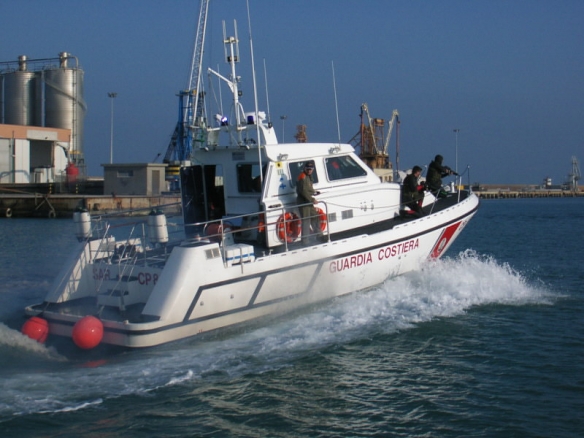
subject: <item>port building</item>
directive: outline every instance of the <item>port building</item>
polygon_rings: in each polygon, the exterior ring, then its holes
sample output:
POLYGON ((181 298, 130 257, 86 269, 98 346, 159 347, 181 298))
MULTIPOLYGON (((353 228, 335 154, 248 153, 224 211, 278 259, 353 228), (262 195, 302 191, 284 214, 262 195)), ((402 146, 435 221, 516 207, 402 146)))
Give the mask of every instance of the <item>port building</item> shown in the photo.
POLYGON ((83 93, 83 71, 79 66, 77 58, 66 52, 62 52, 55 58, 31 59, 21 54, 16 61, 0 62, 0 183, 49 183, 76 180, 85 176, 85 164, 83 148, 83 125, 86 109, 83 93))

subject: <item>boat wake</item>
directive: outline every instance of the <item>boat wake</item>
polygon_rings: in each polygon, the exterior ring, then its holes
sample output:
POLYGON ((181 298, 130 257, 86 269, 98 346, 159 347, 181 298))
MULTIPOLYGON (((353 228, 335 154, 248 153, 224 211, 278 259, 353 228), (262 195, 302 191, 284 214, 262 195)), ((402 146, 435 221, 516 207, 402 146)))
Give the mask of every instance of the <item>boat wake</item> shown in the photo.
POLYGON ((13 365, 18 367, 18 363, 15 364, 15 359, 19 357, 25 357, 29 359, 33 356, 37 360, 42 360, 55 362, 62 362, 67 360, 53 349, 49 348, 24 335, 19 331, 13 329, 0 322, 0 366, 5 371, 13 365))
POLYGON ((392 279, 373 289, 348 295, 263 324, 253 325, 205 340, 187 340, 142 351, 133 351, 83 365, 65 360, 53 351, 0 324, 0 348, 3 357, 10 357, 10 372, 0 377, 3 390, 0 396, 0 423, 18 415, 59 412, 90 408, 114 398, 146 395, 168 387, 192 386, 234 378, 250 373, 256 374, 288 366, 296 360, 316 353, 332 346, 346 344, 379 335, 414 329, 418 323, 429 322, 438 317, 456 317, 475 307, 490 304, 509 305, 552 304, 557 295, 509 266, 467 250, 456 256, 430 262, 420 271, 392 279))

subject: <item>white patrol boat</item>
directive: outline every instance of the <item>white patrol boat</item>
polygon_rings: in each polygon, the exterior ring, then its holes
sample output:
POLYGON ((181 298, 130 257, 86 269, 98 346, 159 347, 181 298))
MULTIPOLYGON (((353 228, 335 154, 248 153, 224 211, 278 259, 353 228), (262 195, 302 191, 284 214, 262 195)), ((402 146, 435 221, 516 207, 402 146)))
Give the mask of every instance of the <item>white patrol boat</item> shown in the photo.
POLYGON ((176 239, 162 211, 154 211, 143 219, 133 216, 128 226, 119 219, 92 218, 86 210, 74 213, 79 245, 55 280, 43 302, 27 307, 25 311, 30 317, 22 331, 42 341, 48 335, 71 337, 80 348, 91 348, 101 343, 125 347, 150 347, 290 310, 295 308, 375 286, 392 277, 418 269, 428 260, 441 257, 475 213, 479 204, 478 196, 460 189, 439 200, 426 191, 423 206, 424 216, 418 217, 405 213, 400 203, 400 184, 381 181, 348 144, 302 143, 278 144, 274 128, 261 112, 244 113, 239 101, 238 78, 235 73, 237 38, 225 38, 227 57, 231 70, 231 80, 209 71, 229 85, 233 100, 232 118, 217 117, 218 126, 210 127, 200 124, 197 131, 203 140, 191 151, 191 160, 179 169, 184 226, 176 239), (308 160, 314 163, 314 188, 319 191, 316 208, 320 227, 312 233, 319 238, 307 246, 301 244, 301 220, 296 199, 295 182, 308 160))

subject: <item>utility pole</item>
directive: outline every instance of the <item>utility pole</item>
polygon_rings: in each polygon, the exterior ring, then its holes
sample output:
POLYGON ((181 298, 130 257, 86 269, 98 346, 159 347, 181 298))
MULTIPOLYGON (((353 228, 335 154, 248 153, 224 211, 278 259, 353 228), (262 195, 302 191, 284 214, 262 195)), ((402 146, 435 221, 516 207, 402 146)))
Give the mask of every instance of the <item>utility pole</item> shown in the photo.
POLYGON ((111 98, 111 108, 110 141, 110 164, 114 163, 113 162, 113 143, 114 121, 114 100, 117 96, 117 92, 108 92, 108 97, 111 98))

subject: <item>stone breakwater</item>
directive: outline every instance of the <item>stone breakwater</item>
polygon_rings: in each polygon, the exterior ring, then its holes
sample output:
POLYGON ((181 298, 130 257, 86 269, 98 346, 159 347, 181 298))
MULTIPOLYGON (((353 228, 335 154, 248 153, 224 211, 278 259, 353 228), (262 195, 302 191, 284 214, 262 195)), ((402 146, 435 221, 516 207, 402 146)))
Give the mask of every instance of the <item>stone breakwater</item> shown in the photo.
POLYGON ((517 185, 510 185, 506 186, 498 185, 482 185, 479 187, 473 187, 473 191, 482 199, 498 199, 521 198, 542 198, 553 197, 557 198, 566 197, 584 197, 584 191, 578 187, 578 190, 562 190, 558 188, 549 189, 535 186, 517 185))
POLYGON ((558 197, 584 197, 584 192, 562 191, 508 191, 500 190, 502 191, 485 191, 475 192, 481 199, 497 199, 520 198, 535 198, 558 197))

